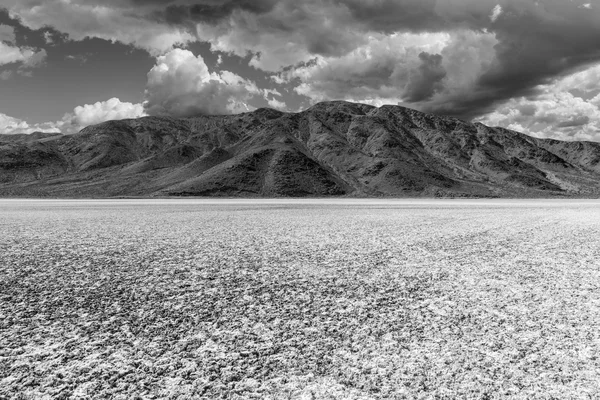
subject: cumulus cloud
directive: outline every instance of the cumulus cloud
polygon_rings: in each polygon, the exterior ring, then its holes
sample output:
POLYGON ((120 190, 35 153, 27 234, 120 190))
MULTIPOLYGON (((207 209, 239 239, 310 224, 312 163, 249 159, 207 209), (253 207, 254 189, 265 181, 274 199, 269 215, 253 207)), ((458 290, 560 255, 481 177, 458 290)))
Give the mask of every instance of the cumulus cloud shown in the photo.
POLYGON ((35 132, 42 132, 55 133, 59 132, 59 130, 54 123, 30 124, 23 120, 9 116, 5 114, 0 113, 0 134, 10 134, 25 133, 27 134, 35 132))
POLYGON ((9 116, 5 114, 0 113, 0 133, 5 134, 16 133, 29 128, 29 125, 25 121, 15 118, 9 116))
POLYGON ((75 133, 87 126, 96 124, 111 120, 115 120, 141 117, 146 115, 141 104, 135 104, 121 101, 117 98, 112 98, 108 100, 75 107, 73 111, 64 115, 62 119, 58 121, 30 124, 23 120, 11 117, 4 114, 0 114, 0 134, 6 134, 44 132, 70 134, 75 133))
POLYGON ((188 50, 174 49, 165 55, 157 58, 156 64, 148 74, 144 106, 147 113, 151 115, 168 115, 176 117, 187 117, 205 114, 229 114, 251 110, 247 103, 250 98, 261 93, 254 83, 228 71, 215 72, 211 73, 201 56, 196 56, 188 50))
MULTIPOLYGON (((449 71, 447 65, 454 62, 445 60, 440 64, 447 69, 448 85, 426 101, 422 98, 408 96, 409 104, 427 111, 449 114, 469 119, 486 113, 513 97, 526 96, 534 92, 538 85, 568 74, 589 63, 600 61, 600 12, 579 7, 586 4, 576 1, 550 0, 527 2, 516 0, 488 0, 406 1, 310 0, 302 3, 281 1, 265 13, 255 14, 240 11, 214 23, 199 22, 197 26, 198 36, 212 43, 213 49, 243 56, 251 54, 251 66, 270 72, 298 70, 298 75, 304 74, 306 63, 337 65, 367 45, 372 45, 372 37, 380 37, 384 42, 393 35, 409 33, 415 37, 424 32, 445 34, 455 36, 459 32, 482 39, 482 55, 469 55, 482 60, 473 66, 463 64, 466 70, 463 76, 458 77, 449 71)), ((321 81, 304 80, 298 88, 298 93, 306 93, 312 98, 328 98, 327 94, 347 92, 348 82, 355 80, 355 75, 343 77, 343 72, 330 83, 324 94, 321 81), (338 82, 339 88, 332 88, 338 82)), ((380 87, 388 88, 398 83, 389 72, 389 66, 383 55, 380 73, 391 78, 380 87)), ((348 93, 346 99, 357 98, 354 94, 348 93)), ((473 48, 464 48, 459 51, 465 53, 473 48)))
MULTIPOLYGON (((32 29, 51 27, 69 35, 71 40, 95 37, 121 42, 144 49, 157 56, 166 57, 176 46, 198 40, 210 43, 212 50, 248 58, 250 67, 271 74, 274 83, 293 86, 295 91, 313 101, 328 99, 356 100, 374 103, 397 102, 426 111, 453 115, 468 119, 487 115, 509 103, 530 112, 537 106, 516 99, 537 99, 548 94, 547 85, 558 84, 578 70, 600 62, 600 8, 585 0, 307 0, 108 0, 101 2, 94 0, 3 0, 10 14, 32 29)), ((148 112, 182 115, 242 110, 253 95, 263 96, 253 83, 243 77, 226 72, 209 72, 203 60, 188 58, 183 62, 195 66, 196 72, 160 57, 149 77, 146 98, 148 112), (170 72, 179 69, 192 82, 187 89, 177 75, 170 72), (216 105, 198 100, 202 96, 213 101, 216 105)), ((567 95, 586 101, 600 94, 572 86, 567 95)), ((592 126, 594 116, 589 115, 590 121, 581 127, 592 126)), ((556 128, 563 131, 578 128, 571 126, 556 128)), ((8 58, 10 53, 0 51, 0 57, 8 58)))
POLYGON ((454 33, 375 35, 371 36, 368 42, 354 51, 342 57, 318 57, 314 62, 285 72, 275 76, 273 80, 281 82, 297 82, 296 91, 316 101, 342 99, 365 102, 376 105, 401 103, 413 107, 425 108, 429 105, 439 103, 449 104, 452 94, 470 92, 476 84, 477 78, 491 63, 494 57, 494 46, 497 42, 492 34, 467 31, 459 31, 454 33))
POLYGON ((110 100, 75 107, 72 113, 68 113, 63 117, 62 126, 70 131, 77 130, 90 125, 94 125, 100 123, 110 120, 116 120, 132 118, 137 118, 146 115, 141 104, 135 104, 128 102, 122 102, 117 98, 108 99, 110 100))
POLYGON ((492 112, 477 119, 491 126, 503 126, 539 137, 580 140, 600 140, 600 93, 600 82, 597 78, 600 73, 600 66, 595 66, 537 88, 538 92, 533 96, 513 98, 492 112))

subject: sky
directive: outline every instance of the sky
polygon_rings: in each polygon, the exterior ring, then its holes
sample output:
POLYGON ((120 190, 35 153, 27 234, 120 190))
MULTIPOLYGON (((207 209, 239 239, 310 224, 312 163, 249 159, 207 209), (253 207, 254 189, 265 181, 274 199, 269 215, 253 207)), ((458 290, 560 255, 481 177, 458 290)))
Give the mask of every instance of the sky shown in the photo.
POLYGON ((375 105, 396 104, 424 111, 511 129, 539 137, 600 141, 600 0, 87 0, 0 0, 0 134, 29 133, 36 131, 74 133, 86 126, 113 119, 132 118, 148 115, 186 117, 208 114, 230 114, 266 107, 295 112, 325 100, 345 100, 375 105))

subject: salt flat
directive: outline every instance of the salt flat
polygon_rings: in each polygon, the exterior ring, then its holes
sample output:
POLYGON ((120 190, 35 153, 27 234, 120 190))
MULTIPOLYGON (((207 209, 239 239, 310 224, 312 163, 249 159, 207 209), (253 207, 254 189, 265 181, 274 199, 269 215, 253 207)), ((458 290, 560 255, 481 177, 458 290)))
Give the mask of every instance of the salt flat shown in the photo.
POLYGON ((0 398, 144 398, 339 398, 358 399, 401 398, 594 398, 600 391, 600 200, 394 200, 388 199, 232 200, 28 200, 0 200, 0 398))

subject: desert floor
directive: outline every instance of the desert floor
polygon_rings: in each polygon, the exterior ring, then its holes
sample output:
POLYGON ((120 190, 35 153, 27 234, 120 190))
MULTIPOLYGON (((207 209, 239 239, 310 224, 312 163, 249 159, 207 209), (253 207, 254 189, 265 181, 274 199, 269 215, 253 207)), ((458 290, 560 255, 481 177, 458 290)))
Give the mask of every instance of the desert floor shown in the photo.
POLYGON ((384 399, 597 398, 600 388, 600 201, 586 200, 181 200, 0 200, 0 399, 188 399, 197 398, 384 399))

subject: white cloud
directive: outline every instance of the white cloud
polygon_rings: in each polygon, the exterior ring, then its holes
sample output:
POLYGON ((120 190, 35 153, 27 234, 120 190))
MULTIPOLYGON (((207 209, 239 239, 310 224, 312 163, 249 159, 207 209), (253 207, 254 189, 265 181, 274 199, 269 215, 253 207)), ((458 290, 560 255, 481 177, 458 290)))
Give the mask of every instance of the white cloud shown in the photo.
POLYGON ((49 132, 54 133, 59 132, 59 130, 54 123, 46 123, 29 125, 26 121, 17 118, 11 117, 5 114, 0 113, 0 134, 10 134, 25 133, 29 134, 37 131, 42 132, 49 132))
POLYGON ((66 114, 62 121, 67 121, 72 125, 76 127, 81 128, 92 125, 111 120, 141 117, 145 115, 144 108, 141 104, 135 104, 122 101, 115 97, 106 101, 99 101, 93 104, 89 104, 75 107, 72 113, 66 114))
POLYGON ((493 34, 468 31, 457 31, 450 33, 371 35, 367 38, 368 42, 342 57, 317 57, 315 61, 271 77, 276 83, 297 82, 294 90, 299 94, 309 97, 312 102, 340 99, 376 105, 401 103, 410 107, 425 108, 430 104, 444 103, 451 94, 457 93, 466 94, 473 90, 478 79, 495 59, 494 46, 497 42, 493 34))
MULTIPOLYGON (((45 49, 38 49, 26 46, 20 47, 15 45, 15 35, 13 27, 5 25, 0 25, 0 66, 11 64, 19 64, 16 72, 21 76, 32 76, 32 69, 43 66, 47 57, 47 53, 45 49)), ((6 80, 12 77, 15 72, 11 70, 5 70, 0 73, 0 80, 6 80)))
POLYGON ((47 57, 47 53, 45 49, 38 50, 40 51, 35 52, 28 57, 24 60, 22 65, 21 68, 36 68, 42 66, 45 62, 47 57))
POLYGON ((598 95, 588 101, 591 104, 595 106, 600 109, 600 94, 598 94, 598 95))
MULTIPOLYGON (((285 100, 259 88, 251 81, 228 71, 216 72, 208 69, 203 59, 183 50, 172 49, 198 39, 210 43, 213 51, 219 51, 216 68, 227 66, 232 54, 245 58, 251 67, 268 72, 273 82, 314 101, 340 98, 376 104, 400 102, 420 110, 472 117, 488 111, 510 98, 528 93, 537 85, 580 67, 597 58, 600 12, 594 2, 554 0, 534 1, 508 0, 302 0, 226 0, 105 0, 0 0, 5 7, 27 27, 48 32, 49 27, 68 34, 71 41, 94 37, 123 43, 147 50, 158 58, 148 77, 145 107, 151 113, 183 116, 204 113, 227 113, 249 110, 248 101, 258 95, 274 107, 285 100)), ((557 130, 562 135, 594 116, 585 104, 596 104, 590 100, 600 95, 593 81, 600 81, 600 73, 593 80, 584 74, 571 76, 555 83, 557 89, 542 88, 543 95, 530 99, 516 98, 511 104, 525 111, 516 115, 500 106, 496 117, 510 125, 549 135, 539 121, 532 125, 530 111, 535 106, 541 122, 557 112, 566 122, 557 130), (559 110, 561 104, 574 107, 580 101, 586 115, 573 111, 571 117, 559 110)), ((24 56, 27 48, 14 47, 14 29, 0 26, 0 37, 4 37, 0 51, 0 64, 17 63, 40 65, 46 54, 24 56)), ((290 96, 288 103, 293 104, 298 96, 290 96)), ((6 78, 10 72, 3 72, 0 78, 6 78)))
POLYGON ((11 117, 5 114, 0 113, 0 133, 4 134, 17 133, 29 128, 29 125, 25 121, 11 117))
POLYGON ((587 94, 600 92, 600 64, 598 64, 567 76, 555 82, 556 89, 562 91, 577 90, 587 94))
POLYGON ((301 83, 295 88, 296 92, 317 101, 336 99, 351 99, 366 102, 373 100, 384 100, 388 102, 397 103, 402 97, 408 83, 410 73, 419 67, 419 54, 423 52, 434 54, 442 50, 450 37, 446 34, 399 34, 391 36, 379 35, 371 35, 366 44, 341 57, 319 57, 313 62, 281 74, 281 78, 291 81, 297 78, 301 83))
POLYGON ((268 100, 268 104, 270 107, 275 109, 284 111, 288 109, 287 104, 284 102, 274 98, 268 100))
POLYGON ((497 5, 496 5, 492 11, 491 16, 490 14, 490 19, 492 22, 496 22, 497 20, 503 12, 503 9, 501 5, 499 4, 497 5))
POLYGON ((14 28, 11 26, 0 24, 0 42, 4 42, 10 44, 14 44, 16 39, 14 28))
POLYGON ((523 97, 511 99, 493 112, 476 120, 492 126, 503 126, 538 137, 544 137, 565 140, 591 140, 600 141, 600 94, 590 98, 585 93, 600 93, 600 65, 597 65, 549 84, 538 87, 539 93, 535 96, 527 98, 523 97))
POLYGON ((8 64, 21 62, 30 67, 34 67, 40 65, 40 64, 46 56, 45 50, 39 50, 28 47, 17 47, 1 42, 0 43, 0 65, 4 65, 8 64))
POLYGON ((29 1, 13 1, 13 5, 9 9, 10 17, 18 18, 23 25, 34 30, 42 29, 48 26, 68 35, 71 40, 80 41, 88 37, 95 37, 115 42, 119 42, 137 47, 146 50, 153 55, 164 54, 178 44, 185 44, 196 40, 194 36, 182 28, 156 22, 149 18, 145 18, 137 14, 135 8, 126 10, 109 5, 78 3, 66 0, 47 0, 43 2, 33 3, 29 1))
POLYGON ((117 98, 108 99, 110 100, 75 107, 72 113, 66 113, 60 121, 34 124, 30 124, 23 120, 11 117, 4 114, 0 114, 0 134, 26 133, 30 133, 38 131, 43 132, 60 132, 64 134, 70 134, 75 133, 87 126, 101 123, 106 121, 133 118, 137 118, 146 115, 141 104, 135 104, 127 102, 122 102, 117 98))
POLYGON ((227 114, 248 111, 252 108, 246 103, 255 95, 259 95, 260 91, 254 83, 228 71, 215 72, 211 73, 201 56, 196 57, 191 51, 179 49, 174 49, 165 55, 157 58, 156 65, 149 71, 144 104, 146 111, 151 115, 168 115, 178 117, 184 117, 202 114, 227 114))

